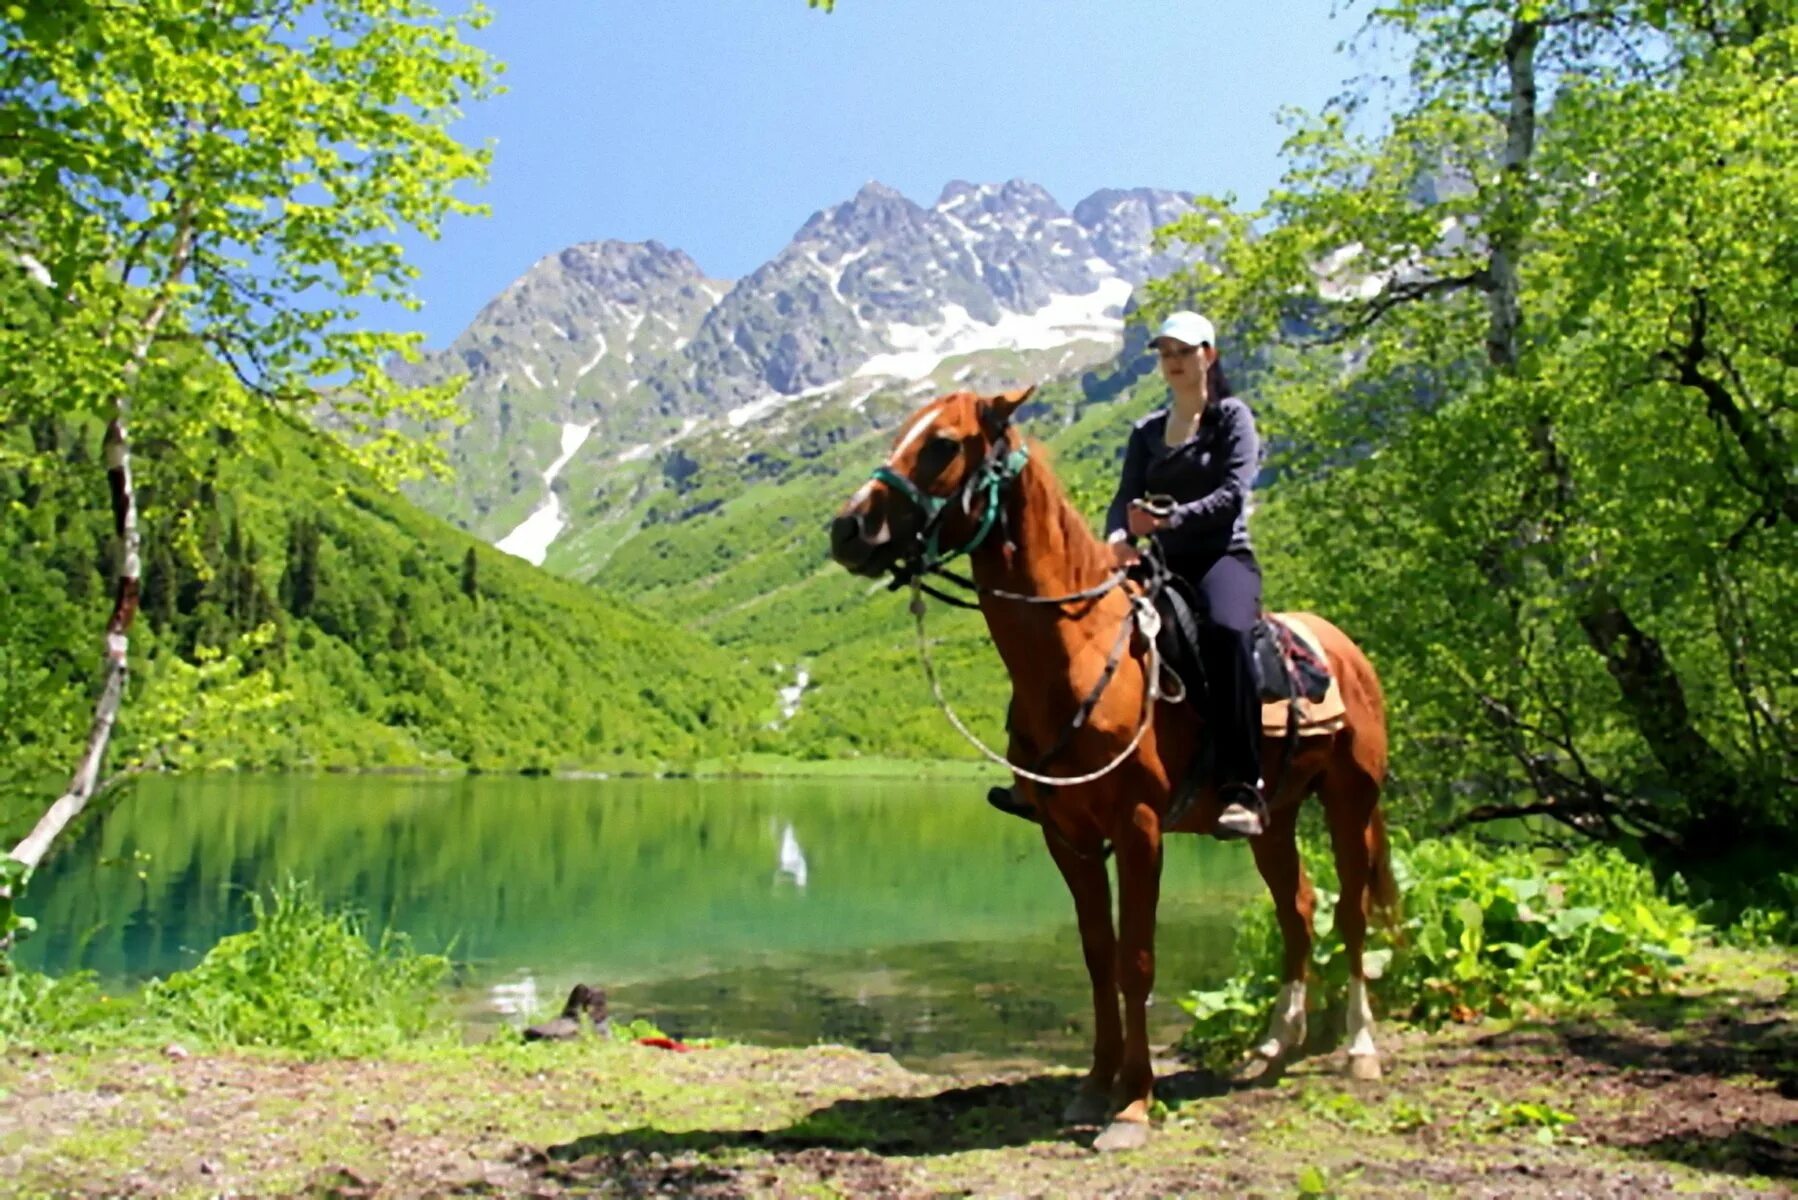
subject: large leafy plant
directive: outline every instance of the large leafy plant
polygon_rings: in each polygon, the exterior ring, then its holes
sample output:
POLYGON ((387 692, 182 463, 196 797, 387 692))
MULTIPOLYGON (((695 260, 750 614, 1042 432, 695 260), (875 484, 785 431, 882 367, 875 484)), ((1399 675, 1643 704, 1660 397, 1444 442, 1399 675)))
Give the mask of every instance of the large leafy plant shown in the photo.
MULTIPOLYGON (((1700 924, 1691 909, 1659 896, 1650 873, 1614 849, 1588 849, 1562 858, 1523 848, 1499 850, 1465 839, 1429 840, 1395 850, 1394 867, 1404 898, 1405 915, 1394 928, 1372 932, 1364 963, 1382 1016, 1431 1026, 1492 1016, 1536 1017, 1589 1011, 1617 999, 1652 992, 1668 984, 1691 949, 1700 924)), ((1216 1066, 1235 1059, 1259 1036, 1280 984, 1281 940, 1269 906, 1248 912, 1237 932, 1237 971, 1219 987, 1192 992, 1180 1002, 1195 1019, 1182 1044, 1191 1052, 1216 1066)), ((1341 998, 1348 979, 1347 953, 1333 926, 1339 896, 1326 850, 1307 844, 1307 870, 1317 882, 1316 938, 1310 964, 1312 1005, 1321 1007, 1341 998)))

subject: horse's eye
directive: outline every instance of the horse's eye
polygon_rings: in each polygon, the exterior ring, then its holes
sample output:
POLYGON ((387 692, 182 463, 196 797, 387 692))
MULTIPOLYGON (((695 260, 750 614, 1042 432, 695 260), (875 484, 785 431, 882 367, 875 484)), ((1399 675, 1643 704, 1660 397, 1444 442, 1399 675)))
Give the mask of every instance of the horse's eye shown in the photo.
POLYGON ((919 470, 928 479, 940 474, 961 453, 961 443, 959 439, 946 435, 936 435, 929 440, 919 457, 919 470))

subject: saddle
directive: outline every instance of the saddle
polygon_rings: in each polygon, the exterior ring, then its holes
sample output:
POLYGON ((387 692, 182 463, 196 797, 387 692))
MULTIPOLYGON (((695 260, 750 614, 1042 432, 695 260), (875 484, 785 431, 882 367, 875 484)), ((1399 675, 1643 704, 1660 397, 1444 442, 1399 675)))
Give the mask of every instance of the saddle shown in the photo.
MULTIPOLYGON (((1292 727, 1300 736, 1338 729, 1343 707, 1332 673, 1316 638, 1298 617, 1287 614, 1264 614, 1251 632, 1251 654, 1263 709, 1263 727, 1270 734, 1284 734, 1292 727)), ((1154 598, 1162 620, 1157 642, 1164 661, 1186 683, 1191 697, 1206 685, 1200 650, 1201 605, 1188 583, 1177 576, 1168 576, 1154 598)))

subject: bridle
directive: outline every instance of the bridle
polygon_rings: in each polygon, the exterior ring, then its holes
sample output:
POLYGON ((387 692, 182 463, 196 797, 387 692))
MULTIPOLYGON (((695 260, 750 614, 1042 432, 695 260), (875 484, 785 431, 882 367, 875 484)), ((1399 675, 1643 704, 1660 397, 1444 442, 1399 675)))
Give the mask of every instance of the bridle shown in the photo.
POLYGON ((948 569, 947 564, 982 547, 997 527, 1010 546, 1011 538, 1003 500, 1007 488, 1022 475, 1030 457, 1028 443, 1010 444, 1013 431, 1008 422, 993 423, 983 416, 982 427, 992 440, 980 464, 950 496, 938 496, 924 490, 888 462, 874 469, 870 476, 905 497, 925 518, 893 565, 888 590, 895 590, 908 585, 952 606, 976 610, 980 604, 942 591, 924 579, 934 575, 968 592, 1028 604, 1062 605, 1097 599, 1125 583, 1127 572, 1118 569, 1099 585, 1061 596, 1038 596, 979 585, 971 579, 948 569), (981 514, 974 533, 963 543, 944 552, 939 542, 948 516, 957 507, 970 516, 980 501, 981 514))
MULTIPOLYGON (((982 424, 993 438, 979 466, 967 475, 956 492, 947 497, 930 494, 887 462, 876 468, 871 476, 908 500, 923 516, 923 522, 892 568, 891 591, 929 575, 940 575, 977 592, 978 587, 946 571, 945 564, 979 549, 996 529, 1005 525, 1003 496, 1011 483, 1022 475, 1030 457, 1027 443, 1012 448, 1009 425, 993 429, 982 424), (960 545, 944 551, 940 541, 949 515, 958 507, 971 516, 978 502, 982 511, 973 534, 960 545)), ((964 607, 978 606, 939 592, 925 584, 925 589, 946 602, 964 607)), ((1009 529, 1003 531, 1009 544, 1009 529)))

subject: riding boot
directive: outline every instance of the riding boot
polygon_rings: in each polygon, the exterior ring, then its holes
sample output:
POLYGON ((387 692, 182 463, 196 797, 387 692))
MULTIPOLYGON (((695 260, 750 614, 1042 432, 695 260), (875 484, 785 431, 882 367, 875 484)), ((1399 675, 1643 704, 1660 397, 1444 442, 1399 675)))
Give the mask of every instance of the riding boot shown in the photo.
POLYGON ((1226 785, 1220 790, 1220 799, 1225 803, 1217 822, 1216 836, 1224 840, 1260 836, 1264 831, 1267 819, 1266 805, 1260 789, 1247 784, 1237 783, 1226 785))
POLYGON ((1268 822, 1268 809, 1260 791, 1260 695, 1257 689, 1248 631, 1212 625, 1201 631, 1201 644, 1211 652, 1206 655, 1206 721, 1212 731, 1212 744, 1217 750, 1214 766, 1217 779, 1217 797, 1223 801, 1223 811, 1217 820, 1217 838, 1258 837, 1268 822))

